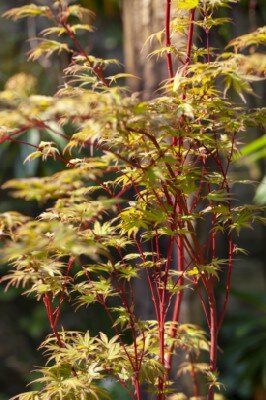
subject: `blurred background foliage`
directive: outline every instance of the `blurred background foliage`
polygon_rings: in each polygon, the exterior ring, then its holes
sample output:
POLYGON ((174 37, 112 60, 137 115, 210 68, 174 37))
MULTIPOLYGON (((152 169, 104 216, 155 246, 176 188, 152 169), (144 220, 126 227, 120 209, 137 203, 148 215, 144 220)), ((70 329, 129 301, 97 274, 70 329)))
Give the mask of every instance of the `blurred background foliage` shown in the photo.
MULTIPOLYGON (((227 388, 225 395, 226 399, 247 400, 266 400, 266 300, 265 231, 259 229, 252 239, 248 239, 250 232, 242 238, 243 246, 247 245, 250 255, 245 261, 241 260, 236 266, 230 310, 222 333, 221 344, 224 353, 221 369, 227 388)), ((29 372, 41 363, 41 354, 36 349, 42 338, 50 331, 42 304, 31 299, 20 296, 20 291, 12 288, 7 292, 0 286, 0 400, 5 400, 24 390, 29 380, 29 372)), ((52 94, 62 82, 60 73, 68 61, 63 55, 50 61, 42 60, 37 63, 28 62, 26 54, 34 43, 34 38, 40 30, 45 28, 45 21, 30 19, 16 23, 1 19, 0 28, 1 45, 0 50, 0 89, 13 84, 17 85, 17 90, 25 90, 43 94, 52 94), (11 76, 19 74, 15 80, 11 76)), ((86 34, 81 37, 84 46, 96 55, 105 58, 116 58, 122 62, 123 58, 122 49, 123 33, 119 0, 80 0, 83 6, 94 10, 97 15, 95 22, 96 34, 86 34)), ((238 173, 262 182, 256 192, 254 188, 243 194, 246 200, 255 201, 262 203, 266 202, 266 188, 265 167, 266 143, 265 132, 250 132, 251 141, 243 148, 243 155, 238 161, 238 173)), ((42 176, 50 174, 62 167, 57 162, 45 163, 34 162, 22 164, 30 150, 25 146, 5 143, 0 145, 0 184, 13 177, 42 176)), ((216 45, 223 46, 236 34, 247 32, 266 23, 266 0, 243 0, 238 8, 229 11, 234 21, 233 25, 223 25, 212 39, 216 45)), ((91 330, 94 335, 100 330, 107 331, 111 329, 102 310, 96 306, 92 310, 76 314, 66 305, 63 314, 63 325, 68 329, 91 330)), ((35 215, 38 211, 38 204, 24 204, 8 197, 2 190, 0 196, 0 212, 12 209, 35 215)), ((0 13, 9 8, 29 3, 25 0, 1 0, 0 13)), ((265 84, 260 83, 259 97, 250 99, 251 106, 265 103, 266 96, 265 84)), ((121 400, 127 399, 126 394, 114 385, 112 389, 114 399, 121 400)), ((28 141, 37 140, 41 132, 29 131, 24 139, 28 141)), ((113 385, 110 381, 102 385, 113 385)), ((45 131, 41 135, 48 135, 45 131)), ((5 272, 2 268, 1 275, 5 272)))

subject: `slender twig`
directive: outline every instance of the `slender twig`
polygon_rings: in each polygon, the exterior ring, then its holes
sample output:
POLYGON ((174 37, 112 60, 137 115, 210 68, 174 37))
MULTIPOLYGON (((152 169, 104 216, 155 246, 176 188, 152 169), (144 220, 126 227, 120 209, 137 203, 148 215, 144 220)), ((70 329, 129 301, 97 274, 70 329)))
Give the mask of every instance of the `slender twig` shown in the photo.
POLYGON ((169 77, 171 79, 173 79, 174 76, 173 65, 171 50, 171 33, 170 29, 171 17, 171 0, 167 0, 166 8, 165 25, 165 44, 169 49, 166 54, 168 71, 169 77))

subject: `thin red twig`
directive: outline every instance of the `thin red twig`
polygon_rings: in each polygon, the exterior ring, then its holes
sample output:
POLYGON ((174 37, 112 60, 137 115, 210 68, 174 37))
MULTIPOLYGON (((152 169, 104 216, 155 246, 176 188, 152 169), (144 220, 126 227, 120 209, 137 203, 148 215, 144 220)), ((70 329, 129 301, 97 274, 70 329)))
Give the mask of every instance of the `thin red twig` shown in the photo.
POLYGON ((168 72, 170 79, 173 79, 174 76, 173 65, 171 50, 171 32, 170 28, 171 20, 171 0, 167 0, 166 8, 165 27, 165 44, 169 49, 166 54, 168 72))

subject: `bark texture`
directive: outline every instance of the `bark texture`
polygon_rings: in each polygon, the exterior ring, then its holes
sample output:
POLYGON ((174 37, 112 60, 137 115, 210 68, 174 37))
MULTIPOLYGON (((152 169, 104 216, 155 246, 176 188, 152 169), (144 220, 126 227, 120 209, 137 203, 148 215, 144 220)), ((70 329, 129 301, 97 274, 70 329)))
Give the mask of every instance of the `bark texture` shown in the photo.
POLYGON ((124 48, 125 66, 127 72, 132 74, 142 79, 130 79, 129 86, 135 92, 142 92, 142 97, 146 99, 153 97, 161 82, 167 78, 167 70, 165 60, 161 58, 157 60, 155 56, 148 58, 149 54, 156 49, 156 42, 150 44, 146 42, 149 35, 164 29, 164 22, 165 6, 164 1, 158 0, 124 0, 123 5, 124 48))

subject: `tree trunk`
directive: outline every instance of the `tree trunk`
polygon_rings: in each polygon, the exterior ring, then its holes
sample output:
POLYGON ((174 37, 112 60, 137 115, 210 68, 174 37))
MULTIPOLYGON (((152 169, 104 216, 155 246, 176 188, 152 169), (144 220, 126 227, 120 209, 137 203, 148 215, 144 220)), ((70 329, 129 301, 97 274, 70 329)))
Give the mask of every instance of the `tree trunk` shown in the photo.
POLYGON ((156 44, 154 40, 151 46, 147 40, 150 35, 164 29, 164 22, 165 6, 164 1, 158 0, 123 0, 123 16, 124 38, 124 55, 126 72, 135 75, 141 79, 131 79, 128 84, 133 92, 141 92, 141 96, 145 99, 153 97, 161 82, 167 78, 167 70, 165 60, 161 58, 157 59, 157 56, 148 57, 151 52, 156 49, 156 44))

